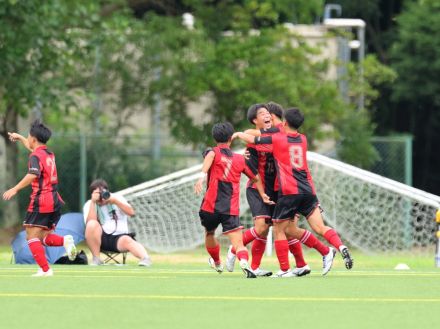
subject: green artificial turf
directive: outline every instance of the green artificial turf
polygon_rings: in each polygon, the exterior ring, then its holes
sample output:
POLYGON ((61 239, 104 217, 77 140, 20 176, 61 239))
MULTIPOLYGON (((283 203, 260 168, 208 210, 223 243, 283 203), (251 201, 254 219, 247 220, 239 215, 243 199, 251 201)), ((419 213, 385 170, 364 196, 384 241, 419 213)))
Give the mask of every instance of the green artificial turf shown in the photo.
MULTIPOLYGON (((440 270, 433 266, 433 257, 407 255, 393 256, 380 255, 370 256, 355 253, 355 268, 350 271, 345 270, 339 257, 332 270, 325 278, 321 276, 320 260, 316 253, 305 253, 313 273, 308 277, 276 279, 270 278, 245 279, 237 266, 235 272, 219 274, 208 268, 204 251, 197 250, 191 253, 164 255, 152 255, 154 263, 151 268, 139 268, 132 258, 126 266, 53 266, 55 276, 46 278, 35 278, 30 276, 38 268, 34 265, 11 265, 7 250, 0 254, 0 323, 2 328, 64 328, 174 328, 178 329, 209 328, 359 328, 437 328, 440 299, 440 270), (393 270, 398 263, 407 263, 411 269, 404 271, 393 270)), ((276 257, 264 258, 264 268, 276 270, 276 257)))

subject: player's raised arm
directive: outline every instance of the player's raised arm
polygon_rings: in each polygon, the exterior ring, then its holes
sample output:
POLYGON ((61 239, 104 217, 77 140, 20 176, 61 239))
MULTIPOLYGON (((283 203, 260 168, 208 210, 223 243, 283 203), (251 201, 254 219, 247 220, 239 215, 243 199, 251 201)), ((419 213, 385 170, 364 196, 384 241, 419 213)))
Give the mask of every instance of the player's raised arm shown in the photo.
POLYGON ((250 144, 254 144, 255 142, 256 137, 253 135, 248 134, 241 132, 235 132, 232 136, 232 140, 234 140, 238 138, 250 144))
POLYGON ((10 141, 15 142, 19 141, 23 144, 25 148, 32 152, 33 151, 29 144, 28 139, 23 136, 19 134, 14 132, 15 133, 8 132, 9 138, 10 141))
POLYGON ((241 132, 235 132, 232 137, 232 140, 238 138, 250 144, 272 144, 272 136, 263 137, 261 136, 256 136, 241 132))
POLYGON ((261 131, 258 129, 248 129, 243 132, 246 134, 256 136, 261 136, 261 131))
POLYGON ((198 195, 202 192, 203 188, 203 183, 205 182, 209 169, 210 169, 215 157, 215 152, 211 150, 206 155, 203 162, 202 168, 202 172, 203 176, 199 178, 194 187, 194 192, 198 195))

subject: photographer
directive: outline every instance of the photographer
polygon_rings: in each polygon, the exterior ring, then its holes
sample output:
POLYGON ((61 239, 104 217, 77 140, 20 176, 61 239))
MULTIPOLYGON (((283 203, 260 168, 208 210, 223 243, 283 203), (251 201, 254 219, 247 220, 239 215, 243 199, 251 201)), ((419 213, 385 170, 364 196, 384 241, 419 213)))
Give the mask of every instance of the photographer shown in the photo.
POLYGON ((139 259, 139 266, 151 266, 151 260, 143 246, 132 238, 128 233, 128 226, 127 219, 135 214, 134 210, 128 203, 123 196, 110 193, 107 182, 101 179, 97 179, 91 183, 90 187, 91 195, 91 199, 86 202, 84 206, 83 211, 86 227, 85 233, 86 241, 90 249, 93 256, 92 265, 102 265, 103 263, 100 258, 100 250, 119 252, 129 252, 139 259))

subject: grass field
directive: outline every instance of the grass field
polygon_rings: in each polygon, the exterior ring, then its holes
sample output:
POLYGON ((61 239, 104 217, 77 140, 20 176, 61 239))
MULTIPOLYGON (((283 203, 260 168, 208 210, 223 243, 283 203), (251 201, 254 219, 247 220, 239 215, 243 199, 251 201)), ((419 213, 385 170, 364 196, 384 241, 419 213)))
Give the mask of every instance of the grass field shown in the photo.
MULTIPOLYGON (((168 255, 153 255, 154 265, 150 268, 140 268, 133 262, 125 266, 54 266, 55 276, 48 278, 33 278, 29 276, 37 270, 36 266, 21 265, 10 265, 10 252, 6 248, 0 254, 0 320, 1 328, 159 328, 324 328, 438 328, 438 310, 440 306, 440 271, 433 266, 433 257, 401 256, 395 257, 355 255, 355 270, 349 271, 345 270, 339 257, 328 277, 320 276, 320 261, 316 254, 307 252, 306 257, 312 267, 312 275, 307 277, 282 279, 269 278, 245 279, 237 268, 235 272, 219 275, 207 267, 206 256, 202 250, 187 253, 168 255), (404 262, 410 266, 412 270, 402 271, 393 270, 395 264, 404 262)), ((268 257, 264 261, 265 268, 276 270, 276 258, 268 257)))

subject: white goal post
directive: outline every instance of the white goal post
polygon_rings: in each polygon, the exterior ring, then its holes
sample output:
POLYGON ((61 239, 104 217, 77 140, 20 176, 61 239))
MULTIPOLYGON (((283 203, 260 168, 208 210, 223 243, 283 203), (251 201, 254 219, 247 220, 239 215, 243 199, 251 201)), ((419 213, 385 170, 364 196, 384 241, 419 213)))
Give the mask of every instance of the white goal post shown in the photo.
MULTIPOLYGON (((432 254, 437 240, 435 234, 436 230, 435 213, 440 207, 440 197, 414 188, 313 152, 308 152, 308 161, 324 213, 325 221, 339 232, 344 242, 365 252, 387 252, 414 251, 432 254)), ((193 185, 200 176, 201 165, 197 165, 126 189, 118 192, 126 197, 136 210, 136 214, 130 222, 130 229, 136 233, 137 239, 150 250, 163 253, 194 249, 204 243, 204 230, 200 224, 198 212, 203 197, 194 195, 193 185)), ((245 196, 245 184, 247 178, 243 177, 241 192, 241 213, 245 223, 251 225, 249 210, 245 196)), ((305 220, 301 220, 299 225, 307 227, 305 220)))

